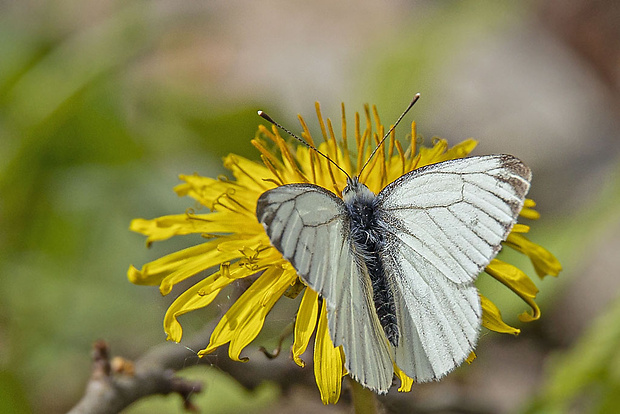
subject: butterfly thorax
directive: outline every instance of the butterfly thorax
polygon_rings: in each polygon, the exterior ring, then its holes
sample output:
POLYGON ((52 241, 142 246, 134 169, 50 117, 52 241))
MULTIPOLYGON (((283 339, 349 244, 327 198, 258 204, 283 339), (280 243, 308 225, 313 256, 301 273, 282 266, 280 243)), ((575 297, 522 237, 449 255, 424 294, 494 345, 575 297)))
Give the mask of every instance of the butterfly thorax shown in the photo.
POLYGON ((348 180, 347 186, 343 192, 343 198, 351 219, 350 224, 351 238, 358 261, 366 266, 372 284, 374 305, 379 319, 387 338, 392 345, 397 346, 399 337, 393 293, 387 279, 381 258, 385 245, 382 228, 384 224, 377 213, 376 196, 363 184, 358 182, 358 177, 348 180))

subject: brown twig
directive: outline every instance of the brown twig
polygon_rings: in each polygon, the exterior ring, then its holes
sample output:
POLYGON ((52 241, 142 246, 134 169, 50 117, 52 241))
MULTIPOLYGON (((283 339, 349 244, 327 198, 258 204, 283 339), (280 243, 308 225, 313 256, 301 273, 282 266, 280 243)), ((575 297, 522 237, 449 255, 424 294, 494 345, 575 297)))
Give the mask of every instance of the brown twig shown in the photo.
POLYGON ((155 394, 164 394, 177 393, 182 397, 186 410, 196 410, 190 399, 193 394, 201 391, 202 386, 199 382, 191 381, 175 376, 173 369, 161 366, 156 359, 142 358, 135 363, 135 368, 125 369, 132 364, 125 360, 125 367, 118 372, 112 369, 109 357, 109 346, 102 340, 98 340, 93 347, 93 365, 92 374, 83 397, 69 413, 76 414, 81 413, 98 414, 117 413, 132 403, 144 397, 155 394))
POLYGON ((185 380, 175 375, 177 371, 200 364, 210 365, 227 373, 248 389, 253 389, 265 381, 270 381, 280 384, 284 393, 296 385, 303 385, 315 389, 313 373, 311 369, 301 369, 288 358, 284 357, 269 360, 256 349, 249 363, 243 363, 230 360, 224 347, 203 358, 199 358, 194 350, 204 348, 213 329, 212 323, 188 341, 181 344, 166 342, 152 348, 134 362, 116 356, 112 364, 109 359, 109 349, 105 341, 97 341, 94 345, 92 374, 83 397, 69 413, 73 414, 90 413, 101 414, 116 413, 132 403, 150 395, 176 393, 182 396, 186 408, 190 410, 196 409, 191 402, 191 396, 203 388, 199 382, 185 380))

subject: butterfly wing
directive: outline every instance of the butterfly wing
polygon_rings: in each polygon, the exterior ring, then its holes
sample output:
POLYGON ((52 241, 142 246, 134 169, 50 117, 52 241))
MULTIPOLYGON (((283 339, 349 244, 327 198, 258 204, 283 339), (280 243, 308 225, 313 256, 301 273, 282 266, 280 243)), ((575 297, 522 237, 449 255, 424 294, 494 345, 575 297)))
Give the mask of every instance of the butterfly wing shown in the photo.
POLYGON ((387 392, 392 382, 393 374, 393 364, 389 346, 373 307, 371 283, 364 263, 357 260, 352 250, 350 235, 350 222, 344 202, 332 193, 318 186, 307 184, 289 184, 270 190, 261 195, 257 204, 257 217, 266 230, 271 242, 294 267, 304 282, 323 297, 326 302, 329 332, 335 346, 342 345, 345 355, 345 367, 352 377, 365 386, 379 392, 387 392))
POLYGON ((458 159, 426 166, 401 177, 386 187, 377 197, 377 205, 385 230, 385 247, 382 256, 386 277, 393 291, 401 340, 394 350, 396 364, 408 375, 419 382, 438 379, 463 362, 474 348, 481 323, 481 305, 474 281, 477 276, 497 253, 515 222, 529 187, 531 176, 529 168, 516 158, 505 154, 458 159))

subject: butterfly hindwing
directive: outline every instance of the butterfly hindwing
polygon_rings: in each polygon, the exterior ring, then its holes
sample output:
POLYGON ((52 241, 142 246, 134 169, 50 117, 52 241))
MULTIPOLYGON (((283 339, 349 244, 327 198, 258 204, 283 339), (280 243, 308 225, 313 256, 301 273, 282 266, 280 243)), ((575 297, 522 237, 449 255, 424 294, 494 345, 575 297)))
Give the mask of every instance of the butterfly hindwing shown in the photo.
POLYGON ((396 364, 409 376, 420 382, 438 379, 463 362, 474 348, 481 322, 480 300, 474 284, 475 278, 497 253, 512 227, 523 204, 531 176, 529 169, 515 157, 504 155, 496 155, 458 159, 426 166, 403 176, 387 186, 377 197, 377 207, 385 232, 386 246, 382 255, 386 276, 393 289, 399 329, 401 333, 400 340, 394 351, 396 364))
POLYGON ((424 382, 440 378, 463 362, 474 348, 478 335, 481 319, 481 310, 477 289, 472 282, 457 285, 440 274, 432 263, 398 239, 389 237, 386 244, 394 253, 383 262, 386 272, 395 287, 394 297, 400 336, 400 340, 394 351, 396 364, 408 375, 418 382, 424 382))
POLYGON ((387 392, 392 382, 393 364, 389 347, 373 307, 371 287, 365 264, 356 259, 352 251, 350 236, 350 222, 344 202, 332 193, 318 186, 310 184, 291 184, 278 187, 262 194, 257 203, 257 218, 264 226, 272 243, 295 268, 304 282, 323 297, 326 302, 330 336, 335 346, 342 345, 345 355, 345 367, 352 377, 365 386, 379 392, 387 392))

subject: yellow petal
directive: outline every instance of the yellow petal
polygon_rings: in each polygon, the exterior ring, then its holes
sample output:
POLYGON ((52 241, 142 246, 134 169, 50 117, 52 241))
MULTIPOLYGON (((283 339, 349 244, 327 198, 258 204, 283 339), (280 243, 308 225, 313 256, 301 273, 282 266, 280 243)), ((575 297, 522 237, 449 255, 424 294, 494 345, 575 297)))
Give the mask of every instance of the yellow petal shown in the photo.
POLYGON ((293 268, 285 270, 280 266, 271 266, 251 285, 231 307, 222 318, 212 333, 210 341, 207 347, 199 352, 200 357, 214 351, 218 347, 229 342, 229 357, 234 360, 241 361, 239 357, 241 352, 258 334, 263 327, 266 316, 273 306, 296 277, 296 273, 293 268))
POLYGON ((448 148, 448 142, 444 139, 438 139, 434 138, 434 143, 431 148, 425 147, 420 147, 419 154, 419 158, 414 167, 419 168, 423 166, 457 158, 461 158, 468 155, 477 145, 477 141, 470 139, 465 140, 449 149, 448 148))
POLYGON ((227 191, 231 184, 227 181, 222 181, 207 177, 200 176, 196 174, 191 175, 179 175, 179 179, 186 182, 173 187, 178 196, 189 196, 195 199, 205 206, 210 208, 215 200, 227 191))
POLYGON ((476 353, 473 350, 467 358, 466 361, 469 364, 473 363, 473 362, 477 357, 476 353))
POLYGON ((406 375, 398 366, 394 364, 394 371, 397 377, 400 379, 401 383, 400 387, 398 389, 399 392, 410 392, 414 383, 414 380, 406 375))
POLYGON ((305 367, 305 362, 300 357, 305 351, 317 324, 318 306, 318 294, 309 288, 306 288, 300 304, 296 319, 294 334, 294 342, 292 346, 292 355, 295 363, 301 367, 305 367))
POLYGON ((388 162, 387 179, 388 184, 395 180, 405 173, 405 168, 406 162, 402 151, 402 147, 397 140, 396 148, 398 149, 398 154, 392 157, 388 162))
POLYGON ((530 229, 530 226, 524 224, 516 223, 511 230, 511 232, 520 233, 528 233, 530 229))
POLYGON ((539 219, 540 217, 540 213, 532 208, 536 206, 536 205, 535 201, 531 199, 526 199, 523 207, 519 214, 521 216, 528 219, 535 220, 539 219))
POLYGON ((511 233, 507 238, 505 244, 529 257, 539 277, 543 277, 547 275, 557 276, 562 269, 561 265, 554 255, 541 246, 528 240, 524 235, 511 233))
MULTIPOLYGON (((346 184, 346 176, 341 171, 337 169, 328 161, 325 158, 318 156, 314 162, 315 172, 314 176, 316 184, 325 188, 332 192, 336 192, 336 188, 343 188, 346 184), (334 186, 334 180, 338 184, 334 186)), ((312 153, 304 147, 298 147, 297 156, 301 166, 308 166, 312 153)), ((325 154, 329 152, 332 147, 333 150, 333 146, 323 141, 318 147, 319 150, 325 154)), ((343 156, 339 147, 336 152, 336 158, 342 162, 343 156)), ((305 175, 312 176, 312 170, 308 171, 307 167, 303 169, 305 175)))
MULTIPOLYGON (((225 262, 243 257, 242 250, 248 246, 254 247, 264 245, 267 236, 263 233, 250 238, 234 235, 218 237, 205 243, 176 252, 146 264, 139 270, 132 266, 128 269, 128 278, 132 283, 140 285, 160 285, 160 292, 164 295, 168 294, 174 285, 202 271, 225 262), (237 249, 222 250, 218 248, 222 245, 234 245, 237 249)), ((264 254, 273 254, 271 251, 264 254)))
POLYGON ((415 168, 419 168, 427 165, 436 163, 442 160, 442 156, 448 147, 448 142, 444 139, 435 139, 432 147, 420 147, 419 152, 419 159, 415 168))
POLYGON ((532 308, 532 314, 524 313, 518 316, 522 322, 528 322, 540 318, 540 309, 534 300, 538 292, 537 288, 532 281, 523 271, 512 265, 494 258, 484 271, 490 275, 513 291, 532 308))
POLYGON ((182 339, 182 327, 178 321, 178 317, 184 314, 206 306, 210 304, 224 287, 228 286, 232 282, 237 279, 250 276, 257 270, 249 269, 238 262, 231 265, 228 263, 224 263, 220 266, 220 270, 189 288, 178 297, 175 300, 170 306, 167 311, 164 318, 164 330, 167 334, 167 340, 178 342, 182 339))
POLYGON ((287 144, 279 134, 276 127, 274 125, 271 133, 265 128, 261 126, 259 130, 265 134, 266 136, 274 141, 280 151, 283 167, 279 172, 286 183, 304 182, 308 182, 307 178, 299 168, 298 163, 287 144))
POLYGON ((164 240, 178 234, 182 235, 185 234, 195 233, 194 228, 194 224, 188 221, 188 217, 186 214, 175 215, 163 216, 156 219, 149 220, 143 219, 135 219, 130 222, 130 230, 148 236, 147 245, 149 245, 154 241, 164 240))
POLYGON ((531 220, 536 220, 540 218, 540 213, 534 209, 523 207, 519 213, 520 216, 531 220))
MULTIPOLYGON (((128 277, 131 282, 138 285, 156 285, 160 284, 171 275, 175 275, 182 280, 210 267, 216 266, 225 261, 229 261, 241 256, 241 253, 223 255, 217 251, 217 246, 223 238, 214 240, 179 251, 168 255, 146 264, 139 270, 131 266, 128 272, 128 277)), ((167 283, 165 288, 162 292, 163 295, 168 294, 173 284, 167 283)))
POLYGON ((328 331, 327 316, 325 301, 323 301, 317 329, 314 351, 314 371, 316 382, 320 392, 323 404, 334 404, 338 402, 341 393, 342 377, 344 373, 344 357, 341 347, 334 347, 328 331))
MULTIPOLYGON (((133 219, 130 225, 130 230, 148 236, 147 241, 147 245, 151 245, 154 241, 161 241, 177 235, 184 235, 198 233, 214 233, 223 231, 214 229, 210 222, 217 220, 217 215, 213 214, 192 216, 187 214, 181 214, 179 215, 169 215, 150 220, 140 219, 133 219)), ((231 232, 229 226, 225 232, 231 232)))
POLYGON ((192 221, 202 223, 195 233, 220 234, 233 233, 245 237, 249 235, 255 235, 259 233, 264 233, 264 229, 257 219, 254 212, 250 213, 245 210, 241 211, 230 211, 214 212, 209 214, 199 215, 187 215, 192 221))
POLYGON ((262 177, 270 177, 271 175, 269 169, 263 165, 254 161, 249 160, 235 154, 230 154, 224 158, 224 166, 231 171, 236 179, 237 184, 248 189, 255 189, 261 193, 266 190, 273 187, 274 185, 262 180, 262 177))
POLYGON ((266 148, 264 141, 256 138, 250 141, 253 146, 258 149, 263 158, 264 156, 263 163, 273 174, 275 170, 275 176, 274 178, 278 179, 281 177, 277 170, 284 170, 285 168, 284 164, 277 158, 273 152, 266 148))
MULTIPOLYGON (((263 233, 250 238, 240 238, 236 235, 221 237, 204 244, 210 244, 214 242, 215 246, 208 250, 198 255, 182 255, 176 263, 174 270, 170 272, 160 283, 160 292, 164 295, 168 294, 172 289, 174 285, 204 270, 224 262, 233 260, 243 256, 242 251, 245 247, 261 245, 261 243, 265 238, 263 233), (221 250, 220 246, 226 243, 234 243, 237 249, 221 250)), ((144 266, 145 269, 148 266, 149 271, 154 271, 153 266, 155 262, 149 264, 144 266)), ((165 257, 165 258, 188 251, 193 248, 189 248, 165 257)))
POLYGON ((482 315, 482 326, 490 330, 501 333, 507 333, 517 335, 520 333, 519 329, 512 327, 504 322, 502 318, 499 310, 495 304, 487 298, 480 294, 480 296, 483 314, 482 315))
MULTIPOLYGON (((253 215, 256 203, 259 196, 265 189, 263 186, 259 186, 252 182, 250 186, 241 185, 237 182, 224 179, 220 179, 216 180, 195 175, 180 175, 179 178, 186 182, 175 186, 174 191, 180 196, 189 196, 195 199, 205 206, 212 210, 221 211, 228 211, 232 210, 242 214, 253 215)), ((274 184, 264 183, 271 188, 274 184)))
POLYGON ((242 350, 253 341, 260 332, 264 324, 267 315, 275 304, 282 296, 286 290, 293 282, 297 276, 294 269, 285 270, 272 285, 261 292, 256 293, 260 300, 254 302, 256 307, 251 317, 247 319, 235 332, 229 346, 229 357, 234 360, 240 360, 239 357, 242 350), (262 297, 259 296, 262 292, 262 297))
POLYGON ((442 161, 449 160, 466 157, 474 150, 478 143, 479 142, 471 138, 463 141, 455 145, 451 148, 446 151, 443 157, 442 161))

